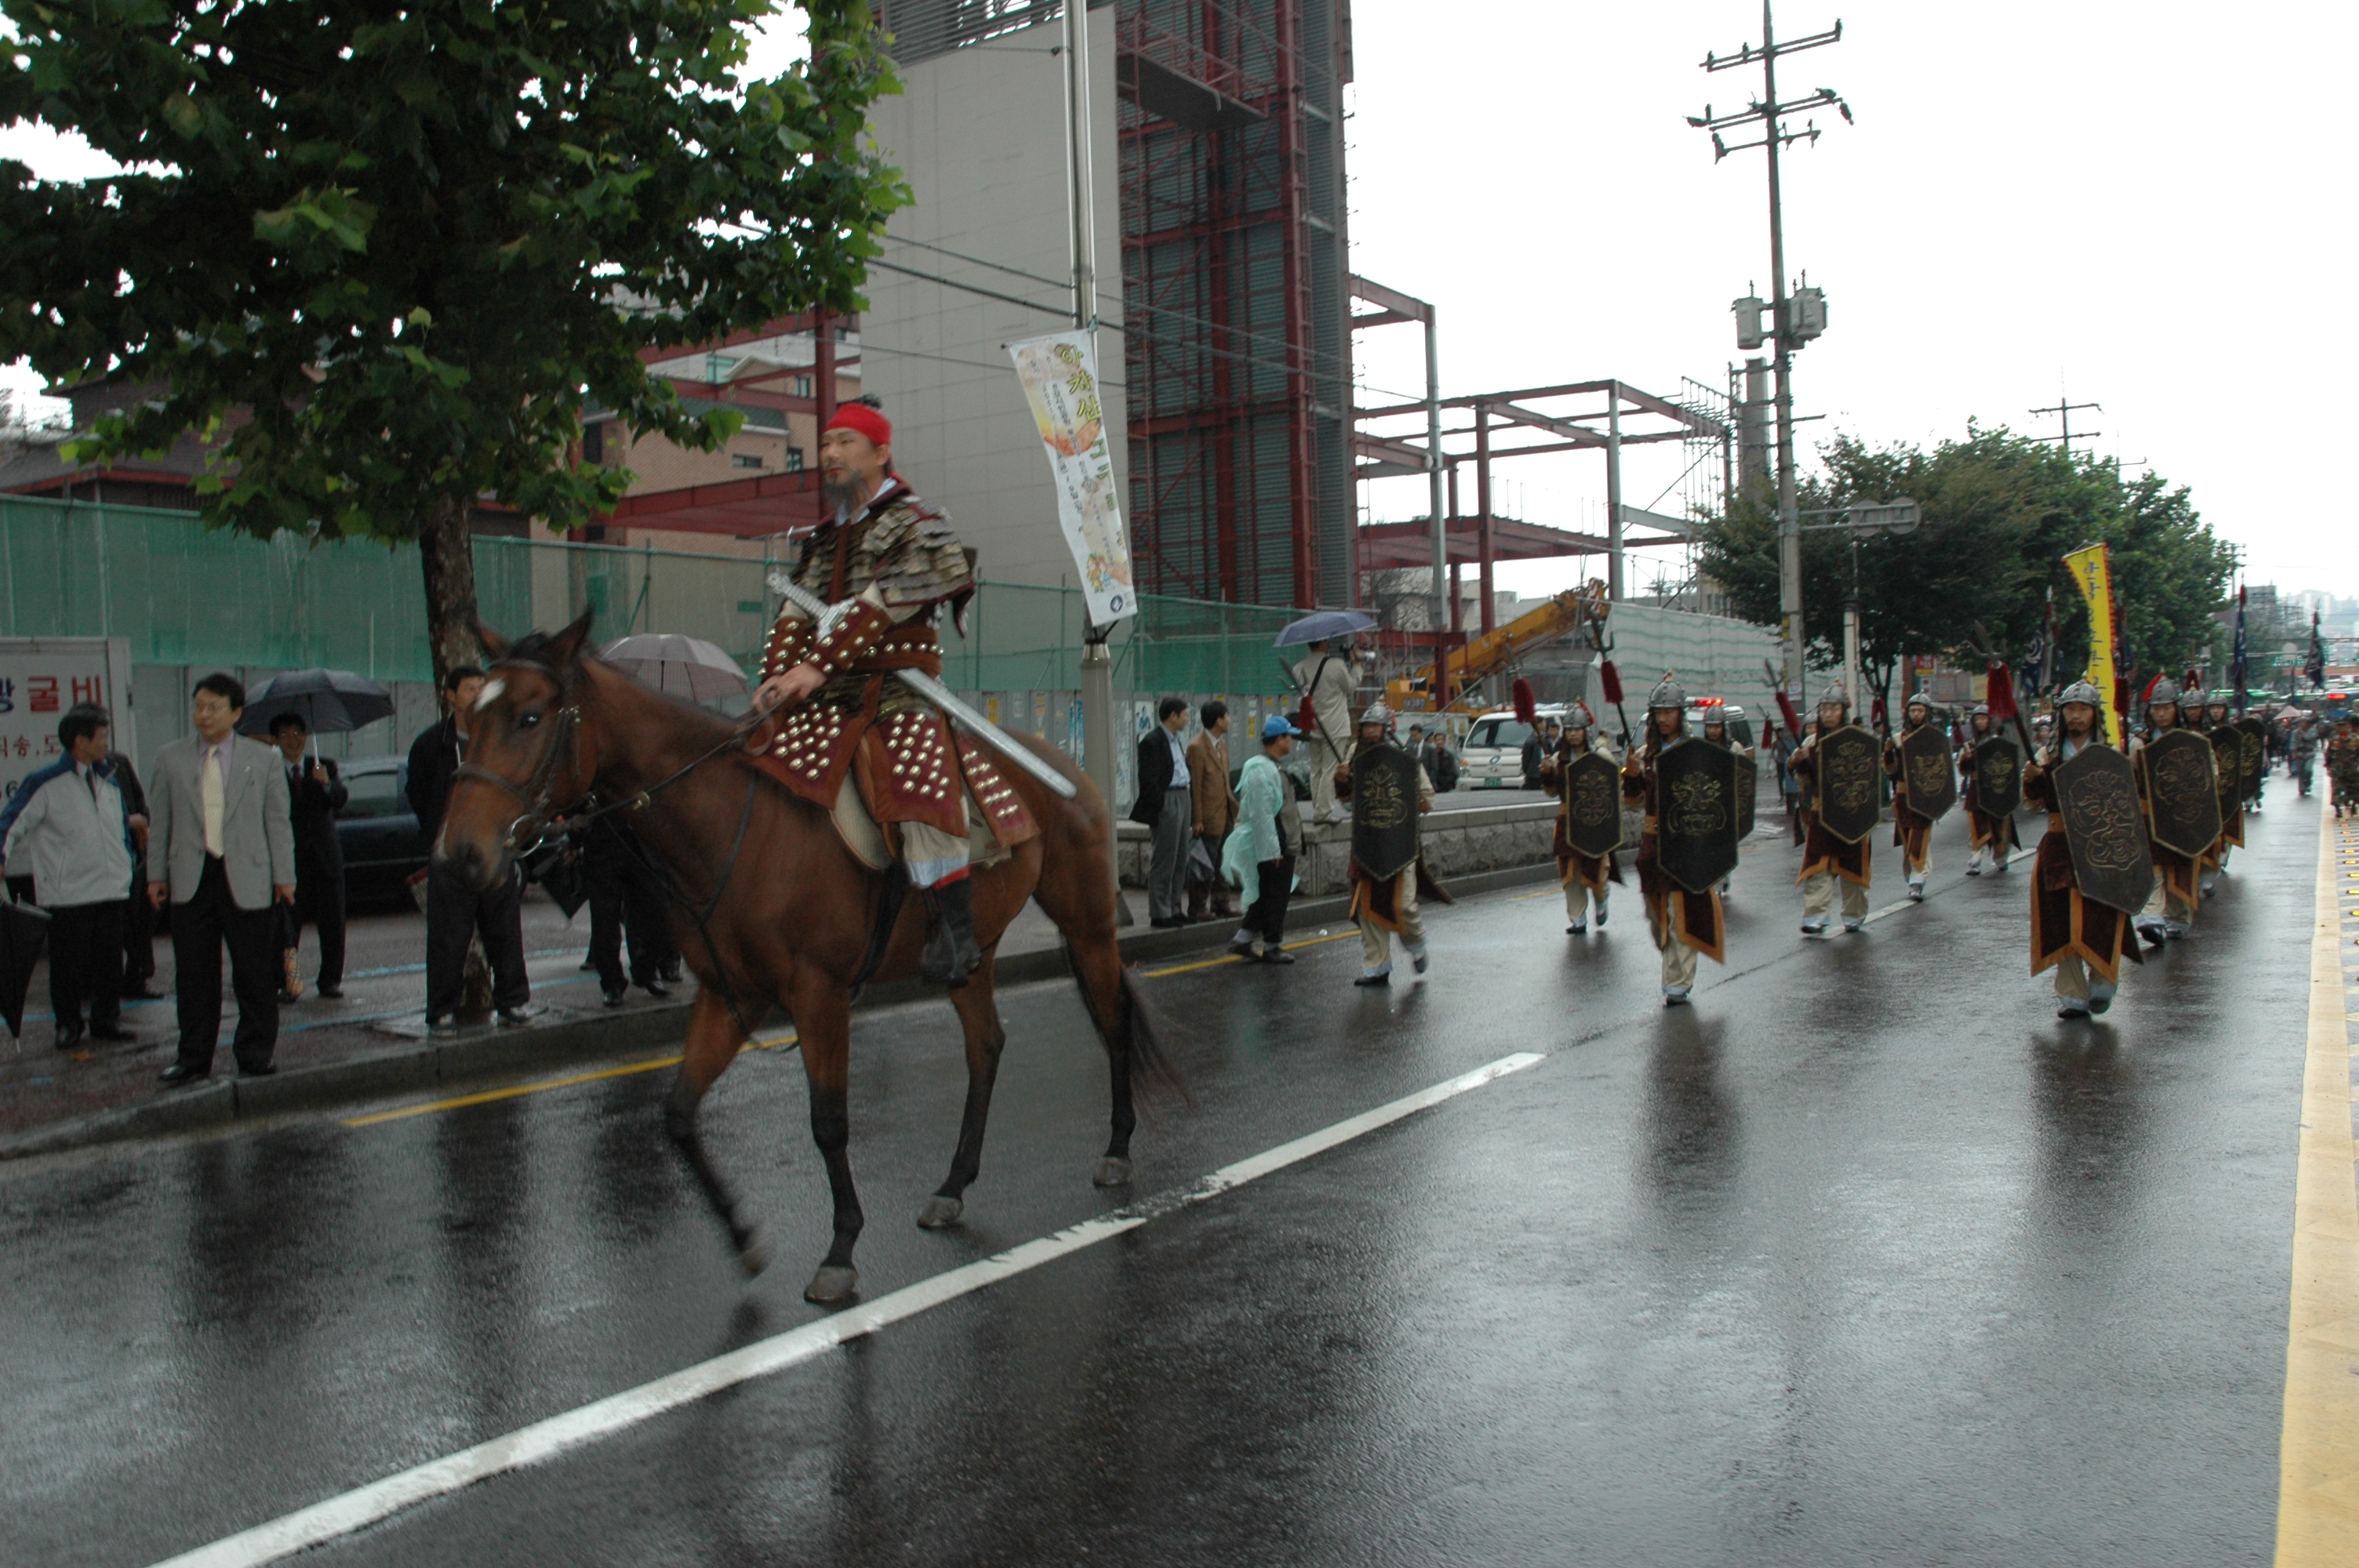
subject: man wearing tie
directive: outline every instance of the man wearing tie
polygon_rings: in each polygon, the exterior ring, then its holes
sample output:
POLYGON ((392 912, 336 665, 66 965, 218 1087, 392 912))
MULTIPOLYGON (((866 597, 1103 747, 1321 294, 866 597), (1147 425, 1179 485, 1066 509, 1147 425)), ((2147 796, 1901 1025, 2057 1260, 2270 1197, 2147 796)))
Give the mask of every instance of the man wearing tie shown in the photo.
POLYGON ((306 921, 317 926, 321 952, 316 985, 321 999, 339 999, 344 961, 346 914, 342 860, 335 825, 335 814, 348 803, 349 794, 332 760, 304 754, 309 738, 304 718, 291 711, 274 716, 269 726, 272 741, 285 759, 294 836, 297 892, 292 916, 287 924, 287 969, 281 1001, 298 1000, 301 991, 292 957, 306 921))
POLYGON ((150 902, 159 908, 169 896, 179 1033, 178 1060, 160 1076, 169 1085, 209 1077, 221 1026, 221 948, 226 943, 240 1015, 232 1046, 243 1076, 270 1075, 277 1029, 277 968, 271 901, 293 903, 296 878, 289 792, 282 760, 272 749, 234 732, 245 697, 243 685, 225 673, 213 673, 197 682, 190 705, 194 735, 168 743, 158 751, 149 793, 150 824, 147 853, 150 902))

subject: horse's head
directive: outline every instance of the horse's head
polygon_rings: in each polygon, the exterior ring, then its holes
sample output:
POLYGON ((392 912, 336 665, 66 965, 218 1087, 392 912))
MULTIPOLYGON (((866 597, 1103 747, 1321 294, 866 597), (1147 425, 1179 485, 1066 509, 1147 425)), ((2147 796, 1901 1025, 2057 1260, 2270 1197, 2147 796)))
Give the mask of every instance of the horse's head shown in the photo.
POLYGON ((511 644, 485 625, 477 629, 487 656, 487 679, 466 721, 470 732, 432 854, 438 869, 479 891, 505 878, 515 858, 538 842, 551 818, 572 807, 589 792, 593 767, 585 761, 582 741, 582 705, 590 677, 582 654, 592 620, 589 612, 556 633, 532 633, 511 644))

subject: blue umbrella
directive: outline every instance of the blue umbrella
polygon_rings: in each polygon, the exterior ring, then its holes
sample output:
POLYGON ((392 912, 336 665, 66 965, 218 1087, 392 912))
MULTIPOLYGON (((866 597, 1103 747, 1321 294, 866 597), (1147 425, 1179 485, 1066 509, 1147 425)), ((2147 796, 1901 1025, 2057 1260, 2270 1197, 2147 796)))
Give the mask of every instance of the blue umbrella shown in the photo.
POLYGON ((1374 628, 1377 623, 1374 618, 1362 612, 1350 611, 1332 611, 1314 613, 1291 622, 1283 629, 1276 640, 1276 646, 1285 647, 1350 635, 1374 628))

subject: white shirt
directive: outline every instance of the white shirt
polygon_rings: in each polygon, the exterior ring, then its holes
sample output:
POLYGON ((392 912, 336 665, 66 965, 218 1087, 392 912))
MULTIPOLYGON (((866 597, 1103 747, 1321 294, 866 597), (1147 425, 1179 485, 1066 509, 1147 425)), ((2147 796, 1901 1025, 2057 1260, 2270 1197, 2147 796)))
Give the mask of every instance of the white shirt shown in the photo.
POLYGON ((235 741, 234 734, 219 743, 208 745, 201 759, 200 774, 200 790, 202 813, 202 836, 206 854, 217 858, 223 855, 223 822, 225 806, 225 775, 229 747, 235 741))
POLYGON ((1165 731, 1173 759, 1173 773, 1169 788, 1187 788, 1191 781, 1186 759, 1185 749, 1179 736, 1167 726, 1165 731))

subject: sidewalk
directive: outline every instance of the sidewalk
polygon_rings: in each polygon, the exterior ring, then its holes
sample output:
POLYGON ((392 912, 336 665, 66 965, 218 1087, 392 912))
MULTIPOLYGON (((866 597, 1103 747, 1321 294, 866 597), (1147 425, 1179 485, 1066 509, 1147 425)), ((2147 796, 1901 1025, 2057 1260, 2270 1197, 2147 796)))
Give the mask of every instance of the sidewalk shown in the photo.
MULTIPOLYGON (((535 889, 525 902, 524 936, 538 1016, 529 1027, 505 1030, 486 1022, 442 1042, 426 1038, 423 1016, 423 917, 412 911, 363 914, 350 925, 344 998, 331 1002, 311 995, 281 1008, 275 1076, 241 1082, 227 1044, 234 1031, 234 1005, 227 1002, 212 1080, 192 1087, 166 1088, 156 1076, 175 1056, 170 942, 157 942, 158 1000, 126 1002, 124 1017, 139 1041, 60 1053, 51 1048, 46 968, 36 973, 22 1039, 10 1043, 0 1030, 0 1160, 119 1140, 223 1127, 237 1120, 655 1052, 681 1040, 695 985, 691 978, 664 1001, 633 989, 622 1008, 603 1008, 595 976, 580 971, 589 932, 586 908, 571 924, 535 889)), ((1060 935, 1037 907, 1028 905, 1000 943, 995 972, 1000 988, 1066 977, 1060 935)), ((1234 930, 1226 921, 1162 931, 1144 925, 1144 896, 1133 889, 1125 896, 1140 924, 1124 929, 1121 943, 1125 964, 1219 947, 1234 930)), ((1544 863, 1450 878, 1453 891, 1467 893, 1553 879, 1554 867, 1544 863)), ((1301 932, 1343 919, 1344 899, 1297 899, 1288 927, 1301 932)), ((909 980, 868 987, 857 1005, 870 1007, 918 1000, 933 989, 909 980)), ((306 930, 302 959, 306 986, 316 969, 315 933, 306 930)))

